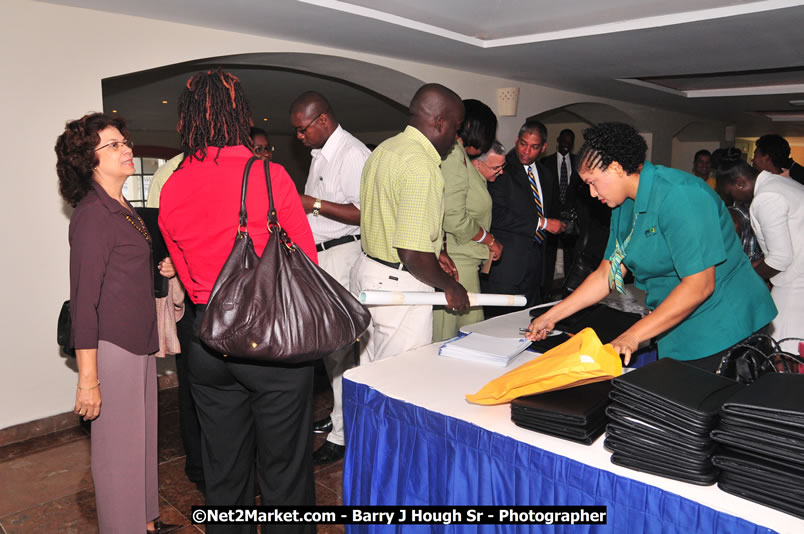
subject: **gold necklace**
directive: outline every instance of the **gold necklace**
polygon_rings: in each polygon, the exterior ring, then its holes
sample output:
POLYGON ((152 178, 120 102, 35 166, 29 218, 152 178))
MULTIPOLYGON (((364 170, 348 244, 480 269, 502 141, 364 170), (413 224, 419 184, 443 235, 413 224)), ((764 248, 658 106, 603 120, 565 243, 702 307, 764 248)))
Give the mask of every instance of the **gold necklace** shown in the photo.
POLYGON ((151 241, 151 237, 148 232, 145 224, 141 217, 137 214, 137 218, 139 225, 134 221, 130 215, 121 212, 128 222, 150 243, 151 241))

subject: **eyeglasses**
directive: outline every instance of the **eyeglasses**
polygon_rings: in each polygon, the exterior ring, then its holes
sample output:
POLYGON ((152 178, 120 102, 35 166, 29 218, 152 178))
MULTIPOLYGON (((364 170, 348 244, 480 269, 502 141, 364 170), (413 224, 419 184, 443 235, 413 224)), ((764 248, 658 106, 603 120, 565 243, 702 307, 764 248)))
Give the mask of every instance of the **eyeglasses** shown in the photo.
POLYGON ((300 135, 305 136, 308 129, 309 128, 325 113, 323 112, 321 113, 320 113, 313 119, 303 128, 295 128, 296 135, 300 135))
POLYGON ((112 151, 116 151, 120 150, 123 146, 127 146, 129 148, 133 148, 134 144, 130 139, 125 139, 122 141, 112 141, 95 149, 94 151, 98 151, 105 148, 110 147, 112 151))
POLYGON ((272 153, 275 149, 275 147, 271 145, 272 146, 255 145, 253 149, 253 152, 257 154, 268 153, 272 153))
POLYGON ((496 166, 490 166, 486 161, 480 160, 480 164, 481 163, 489 169, 495 173, 499 173, 503 171, 503 170, 506 165, 506 161, 501 164, 496 166))

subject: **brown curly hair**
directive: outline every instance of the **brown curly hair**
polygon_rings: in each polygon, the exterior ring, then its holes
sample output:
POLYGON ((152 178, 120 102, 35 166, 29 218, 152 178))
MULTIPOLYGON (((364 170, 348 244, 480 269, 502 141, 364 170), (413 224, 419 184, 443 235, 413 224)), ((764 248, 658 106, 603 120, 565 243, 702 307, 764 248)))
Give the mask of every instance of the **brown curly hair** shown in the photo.
POLYGON ((99 132, 109 127, 116 127, 126 139, 129 135, 125 120, 119 117, 113 117, 100 113, 90 113, 77 120, 67 121, 65 131, 58 137, 55 147, 55 151, 57 155, 57 174, 59 178, 59 192, 66 202, 75 207, 84 197, 91 187, 94 168, 98 165, 99 161, 95 153, 95 148, 100 141, 99 132))

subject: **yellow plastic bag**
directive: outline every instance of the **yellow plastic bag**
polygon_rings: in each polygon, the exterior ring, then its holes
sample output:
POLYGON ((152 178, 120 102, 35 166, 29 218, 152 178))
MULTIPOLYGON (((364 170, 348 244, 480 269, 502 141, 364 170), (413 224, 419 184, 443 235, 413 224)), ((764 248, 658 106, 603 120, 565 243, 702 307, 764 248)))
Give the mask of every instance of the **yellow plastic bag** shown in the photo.
POLYGON ((465 396, 468 401, 477 404, 490 405, 506 403, 515 398, 607 380, 622 375, 622 366, 619 356, 610 344, 603 345, 594 331, 590 328, 585 328, 569 340, 498 378, 490 382, 477 393, 465 396))

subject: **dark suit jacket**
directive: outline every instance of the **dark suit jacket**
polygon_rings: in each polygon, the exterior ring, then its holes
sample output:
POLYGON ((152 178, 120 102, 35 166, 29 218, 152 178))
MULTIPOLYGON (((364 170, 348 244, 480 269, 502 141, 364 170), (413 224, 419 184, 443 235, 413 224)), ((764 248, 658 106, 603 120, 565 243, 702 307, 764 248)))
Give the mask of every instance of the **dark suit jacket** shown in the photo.
POLYGON ((799 183, 804 185, 804 167, 796 162, 794 162, 789 170, 790 177, 799 183))
MULTIPOLYGON (((570 154, 570 159, 571 169, 565 201, 561 206, 559 211, 564 211, 572 207, 577 207, 577 200, 582 192, 583 183, 577 171, 578 164, 576 155, 570 154)), ((554 153, 539 160, 547 169, 549 173, 549 178, 552 182, 554 187, 559 193, 559 201, 560 203, 559 172, 557 165, 558 160, 557 153, 554 153)))
MULTIPOLYGON (((535 244, 534 237, 539 219, 538 213, 524 166, 518 161, 514 149, 507 155, 505 171, 494 181, 487 185, 493 202, 491 232, 504 246, 502 258, 493 264, 489 277, 488 292, 509 292, 513 291, 527 295, 529 303, 538 303, 544 267, 543 256, 545 247, 535 244)), ((544 211, 547 218, 558 218, 560 210, 558 188, 549 177, 549 171, 538 162, 534 162, 542 190, 544 211)))

